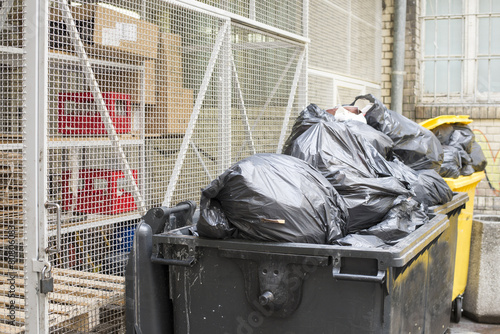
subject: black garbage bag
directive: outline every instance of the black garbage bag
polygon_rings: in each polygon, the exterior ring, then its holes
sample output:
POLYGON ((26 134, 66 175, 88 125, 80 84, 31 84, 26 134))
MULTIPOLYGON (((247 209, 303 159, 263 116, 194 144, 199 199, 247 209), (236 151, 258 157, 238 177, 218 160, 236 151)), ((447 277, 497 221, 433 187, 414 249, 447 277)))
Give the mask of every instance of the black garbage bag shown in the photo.
POLYGON ((391 176, 391 172, 385 160, 372 145, 356 136, 350 129, 348 124, 344 122, 322 122, 312 126, 292 142, 289 149, 290 155, 301 159, 309 163, 320 171, 343 197, 346 203, 350 216, 347 229, 347 233, 355 232, 372 226, 380 221, 394 204, 395 199, 402 195, 407 197, 414 196, 413 192, 408 189, 407 185, 396 178, 391 176))
POLYGON ((282 149, 282 153, 289 155, 290 145, 304 132, 311 126, 320 122, 325 121, 330 121, 335 122, 334 116, 325 111, 314 104, 310 104, 303 110, 301 112, 295 121, 290 134, 282 149))
POLYGON ((476 172, 483 171, 484 171, 487 165, 487 161, 481 147, 479 143, 475 142, 472 145, 471 154, 470 152, 471 161, 471 165, 476 172))
MULTIPOLYGON (((290 145, 304 132, 311 126, 320 122, 337 122, 334 116, 314 104, 309 104, 299 115, 295 121, 290 135, 284 145, 282 152, 289 155, 290 153, 290 145)), ((353 120, 346 121, 353 134, 366 140, 386 159, 391 159, 392 155, 393 141, 386 135, 381 132, 374 129, 370 126, 364 123, 353 120)))
POLYGON ((202 191, 200 203, 200 217, 197 224, 197 230, 200 237, 217 238, 225 238, 234 237, 258 241, 297 242, 328 244, 343 236, 348 218, 348 214, 345 203, 332 186, 320 173, 305 162, 290 156, 278 154, 258 154, 240 161, 229 168, 202 191))
POLYGON ((418 203, 422 203, 425 207, 448 203, 452 199, 453 193, 449 186, 439 174, 434 169, 420 170, 416 171, 405 165, 395 158, 393 161, 388 162, 392 169, 392 175, 400 180, 409 184, 411 189, 415 194, 414 198, 418 203))
POLYGON ((389 210, 382 222, 368 229, 358 232, 362 235, 373 235, 384 241, 387 245, 394 245, 422 225, 429 221, 428 217, 421 204, 412 199, 400 197, 394 207, 389 210))
POLYGON ((464 176, 468 176, 474 173, 474 169, 472 165, 472 161, 470 155, 464 150, 460 148, 459 151, 461 159, 461 163, 462 167, 460 171, 460 174, 464 176))
POLYGON ((453 178, 459 178, 462 167, 462 162, 461 149, 451 146, 443 145, 444 159, 440 169, 439 173, 442 177, 453 178))
POLYGON ((459 124, 453 124, 453 131, 449 139, 449 141, 444 143, 446 145, 453 146, 458 148, 462 148, 468 154, 470 154, 472 147, 473 142, 475 142, 475 137, 471 129, 467 125, 459 124))
POLYGON ((426 207, 444 204, 452 200, 453 196, 453 192, 444 179, 433 169, 426 170, 422 170, 416 171, 418 177, 417 181, 411 184, 412 188, 416 194, 415 199, 418 202, 424 204, 426 207))
POLYGON ((367 141, 387 160, 392 160, 393 156, 393 152, 394 142, 388 136, 381 132, 376 130, 367 124, 353 120, 346 121, 346 123, 349 128, 357 137, 367 141))
POLYGON ((443 160, 443 152, 440 142, 431 131, 426 129, 408 118, 389 109, 371 94, 356 97, 353 103, 353 106, 358 99, 366 99, 374 105, 368 110, 365 116, 368 124, 374 128, 389 136, 394 141, 394 154, 400 157, 405 164, 416 170, 425 169, 435 169, 437 172, 443 160))
POLYGON ((449 142, 452 134, 454 131, 453 125, 449 124, 443 124, 431 130, 438 139, 442 145, 448 145, 449 142))

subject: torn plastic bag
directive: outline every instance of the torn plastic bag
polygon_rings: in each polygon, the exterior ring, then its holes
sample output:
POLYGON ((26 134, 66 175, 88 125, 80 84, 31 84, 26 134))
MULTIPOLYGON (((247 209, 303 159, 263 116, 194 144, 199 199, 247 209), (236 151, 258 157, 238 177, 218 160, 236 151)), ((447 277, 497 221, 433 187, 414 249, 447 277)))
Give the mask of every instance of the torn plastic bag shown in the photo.
POLYGON ((470 152, 471 161, 471 165, 476 172, 483 171, 484 171, 487 165, 487 161, 481 147, 479 143, 475 142, 472 145, 471 154, 470 152))
POLYGON ((383 240, 374 235, 349 234, 349 235, 335 241, 334 244, 342 246, 351 246, 357 248, 383 248, 387 247, 383 240))
POLYGON ((425 169, 435 169, 437 172, 443 160, 443 152, 440 142, 431 131, 423 127, 402 115, 388 109, 377 99, 371 94, 356 97, 352 105, 359 99, 364 99, 374 104, 365 115, 368 124, 374 128, 389 136, 394 141, 394 153, 407 165, 416 170, 425 169))
POLYGON ((422 225, 428 222, 428 217, 423 208, 419 203, 412 199, 400 197, 394 207, 390 209, 382 222, 366 230, 360 231, 360 235, 375 235, 389 245, 394 245, 422 225))
POLYGON ((322 122, 312 126, 290 144, 290 154, 307 162, 320 171, 343 197, 348 208, 350 217, 348 224, 347 232, 351 233, 372 226, 380 221, 394 204, 395 199, 402 195, 409 197, 414 195, 403 182, 394 177, 390 176, 390 171, 384 158, 366 141, 360 139, 350 130, 349 125, 343 122, 322 122), (379 177, 383 174, 389 176, 379 177))
POLYGON ((441 166, 439 173, 442 177, 453 178, 459 178, 462 167, 462 158, 460 153, 461 149, 451 146, 443 145, 444 156, 444 160, 441 166))
MULTIPOLYGON (((314 104, 311 104, 303 110, 297 118, 292 128, 291 133, 286 142, 282 151, 285 154, 290 154, 290 144, 311 126, 320 122, 336 122, 334 116, 314 104)), ((350 120, 346 121, 353 133, 371 143, 376 150, 385 158, 388 159, 392 158, 393 141, 387 136, 381 132, 374 129, 370 126, 364 123, 350 120)))
POLYGON ((275 154, 257 154, 234 164, 202 191, 200 203, 200 216, 197 226, 197 231, 201 237, 218 238, 236 237, 250 240, 283 242, 330 243, 342 237, 348 217, 345 203, 332 186, 320 173, 305 162, 290 156, 275 154))

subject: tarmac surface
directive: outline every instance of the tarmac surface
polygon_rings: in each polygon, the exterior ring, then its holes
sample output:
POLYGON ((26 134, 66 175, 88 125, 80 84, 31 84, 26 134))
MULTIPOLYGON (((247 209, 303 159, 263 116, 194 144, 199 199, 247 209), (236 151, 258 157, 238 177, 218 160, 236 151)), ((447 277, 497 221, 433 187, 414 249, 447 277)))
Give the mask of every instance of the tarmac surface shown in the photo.
POLYGON ((446 333, 451 334, 500 334, 500 324, 489 324, 477 323, 463 316, 461 320, 458 324, 456 323, 451 323, 450 327, 446 333))

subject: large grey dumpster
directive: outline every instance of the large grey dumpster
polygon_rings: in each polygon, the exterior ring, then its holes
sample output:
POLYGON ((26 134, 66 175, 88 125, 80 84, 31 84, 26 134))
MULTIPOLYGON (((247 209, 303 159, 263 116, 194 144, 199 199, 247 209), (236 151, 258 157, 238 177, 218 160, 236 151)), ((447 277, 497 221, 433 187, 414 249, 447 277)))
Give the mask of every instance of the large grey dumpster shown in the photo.
MULTIPOLYGON (((342 246, 290 243, 267 243, 238 240, 212 240, 192 236, 188 226, 161 233, 154 233, 151 229, 146 233, 136 232, 134 247, 127 269, 127 332, 133 333, 206 333, 445 333, 450 318, 456 232, 447 216, 433 213, 430 222, 424 225, 397 244, 386 249, 364 249, 342 246), (166 312, 163 317, 141 309, 143 303, 148 303, 148 307, 166 312), (142 259, 150 259, 147 265, 155 270, 140 268, 138 253, 143 252, 142 259), (142 275, 157 275, 154 280, 143 280, 142 275), (140 247, 141 243, 149 243, 149 247, 140 247), (162 266, 168 268, 167 272, 159 270, 162 266)), ((149 220, 154 217, 153 225, 157 226, 158 221, 171 222, 169 215, 162 216, 166 209, 155 208, 147 215, 142 227, 147 227, 149 220)), ((445 211, 461 210, 460 200, 456 196, 445 211)))

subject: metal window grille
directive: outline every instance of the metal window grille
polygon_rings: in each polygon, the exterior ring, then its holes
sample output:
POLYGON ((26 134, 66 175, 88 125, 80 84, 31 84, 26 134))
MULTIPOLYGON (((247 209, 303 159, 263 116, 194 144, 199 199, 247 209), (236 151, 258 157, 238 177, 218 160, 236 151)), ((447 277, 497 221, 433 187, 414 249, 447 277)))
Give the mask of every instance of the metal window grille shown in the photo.
POLYGON ((422 93, 423 103, 459 103, 466 102, 491 103, 497 101, 500 97, 500 83, 494 74, 500 66, 500 51, 497 46, 497 28, 500 24, 500 8, 496 1, 486 0, 463 1, 451 0, 445 1, 427 0, 423 8, 422 23, 423 31, 422 35, 423 55, 421 63, 423 68, 422 93))

